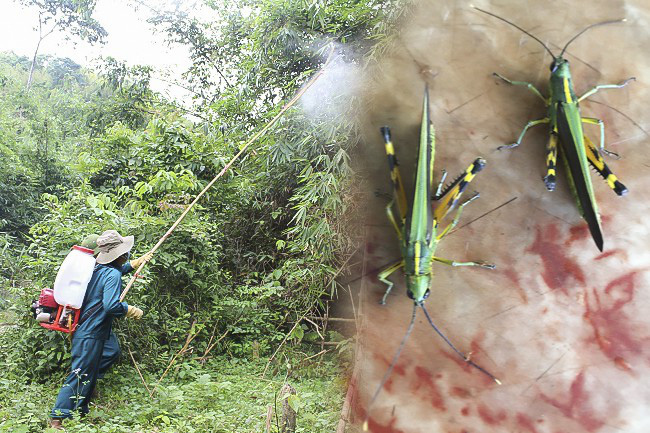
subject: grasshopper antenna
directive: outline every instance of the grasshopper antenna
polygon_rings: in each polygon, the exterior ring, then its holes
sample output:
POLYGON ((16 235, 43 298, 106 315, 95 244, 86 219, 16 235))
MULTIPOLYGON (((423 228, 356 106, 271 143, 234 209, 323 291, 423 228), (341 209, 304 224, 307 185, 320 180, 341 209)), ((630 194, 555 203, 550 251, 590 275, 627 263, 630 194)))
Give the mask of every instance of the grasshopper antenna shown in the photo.
POLYGON ((525 34, 537 41, 545 48, 554 59, 556 58, 552 51, 548 47, 545 43, 535 36, 529 32, 525 30, 519 26, 508 20, 490 12, 484 10, 472 5, 471 7, 481 12, 494 17, 516 28, 521 31, 525 34))
POLYGON ((624 17, 623 19, 612 20, 606 21, 601 22, 590 25, 585 28, 569 40, 562 50, 559 56, 559 57, 563 57, 562 56, 570 44, 580 36, 587 31, 592 28, 605 25, 623 22, 627 21, 624 17))
POLYGON ((414 303, 412 315, 410 323, 398 349, 395 354, 388 369, 384 375, 380 383, 372 397, 368 405, 366 415, 363 426, 363 430, 366 431, 368 430, 368 422, 370 413, 370 409, 373 404, 378 396, 381 390, 387 381, 391 374, 405 345, 405 344, 411 333, 414 327, 416 315, 417 308, 418 304, 414 303))
POLYGON ((491 378, 494 382, 501 386, 501 381, 492 374, 482 367, 470 360, 470 358, 464 354, 454 346, 451 342, 437 327, 433 322, 430 316, 423 303, 420 303, 420 305, 424 311, 426 317, 429 323, 438 335, 466 362, 480 371, 491 378))

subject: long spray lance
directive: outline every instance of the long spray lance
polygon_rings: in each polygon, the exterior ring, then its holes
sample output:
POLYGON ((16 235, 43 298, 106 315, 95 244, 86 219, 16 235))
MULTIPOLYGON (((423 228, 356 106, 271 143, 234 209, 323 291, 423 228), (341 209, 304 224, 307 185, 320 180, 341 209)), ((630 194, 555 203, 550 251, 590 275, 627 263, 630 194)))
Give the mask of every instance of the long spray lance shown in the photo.
MULTIPOLYGON (((161 246, 183 220, 193 207, 213 185, 219 178, 223 176, 245 151, 248 147, 268 131, 283 115, 286 111, 294 105, 304 94, 324 73, 334 54, 334 45, 331 45, 326 62, 321 68, 295 95, 266 126, 249 139, 240 150, 223 168, 206 186, 195 198, 157 243, 150 251, 153 253, 161 246)), ((148 261, 144 261, 137 269, 120 296, 120 301, 123 301, 125 297, 148 261)))

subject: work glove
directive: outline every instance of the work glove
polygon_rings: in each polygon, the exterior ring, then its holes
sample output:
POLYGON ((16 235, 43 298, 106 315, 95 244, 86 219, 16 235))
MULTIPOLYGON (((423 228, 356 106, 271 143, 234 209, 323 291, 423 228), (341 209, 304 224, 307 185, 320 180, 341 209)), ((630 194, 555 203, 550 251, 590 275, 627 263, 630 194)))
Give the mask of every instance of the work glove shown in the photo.
POLYGON ((137 269, 141 264, 147 262, 151 260, 153 256, 153 253, 154 252, 150 251, 138 258, 130 261, 130 264, 133 269, 137 269))
POLYGON ((126 317, 129 318, 139 319, 142 317, 143 313, 141 309, 131 305, 129 305, 127 310, 126 317))

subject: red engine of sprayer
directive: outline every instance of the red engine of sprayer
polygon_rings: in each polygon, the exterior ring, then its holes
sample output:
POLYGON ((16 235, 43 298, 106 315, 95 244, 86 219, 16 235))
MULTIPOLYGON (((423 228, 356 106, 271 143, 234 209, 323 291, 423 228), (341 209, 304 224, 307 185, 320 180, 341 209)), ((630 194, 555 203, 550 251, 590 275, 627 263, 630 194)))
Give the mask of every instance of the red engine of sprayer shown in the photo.
POLYGON ((77 326, 81 310, 59 305, 54 298, 53 290, 49 288, 43 288, 38 299, 32 305, 32 309, 34 317, 41 326, 47 329, 59 331, 66 333, 70 333, 74 332, 77 326))

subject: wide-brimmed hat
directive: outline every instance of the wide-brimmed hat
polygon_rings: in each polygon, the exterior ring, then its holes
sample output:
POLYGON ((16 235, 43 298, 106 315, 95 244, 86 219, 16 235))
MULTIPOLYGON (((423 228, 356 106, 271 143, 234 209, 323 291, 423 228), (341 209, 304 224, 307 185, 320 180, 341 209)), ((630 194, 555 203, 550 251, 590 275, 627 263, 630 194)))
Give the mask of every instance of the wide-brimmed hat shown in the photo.
POLYGON ((134 244, 134 236, 128 236, 122 237, 116 230, 107 230, 100 235, 97 239, 97 247, 99 251, 96 262, 100 264, 105 264, 110 263, 122 255, 130 251, 134 244))
POLYGON ((85 237, 80 246, 93 250, 95 255, 99 253, 99 250, 97 244, 97 240, 100 236, 96 234, 92 234, 85 237))

